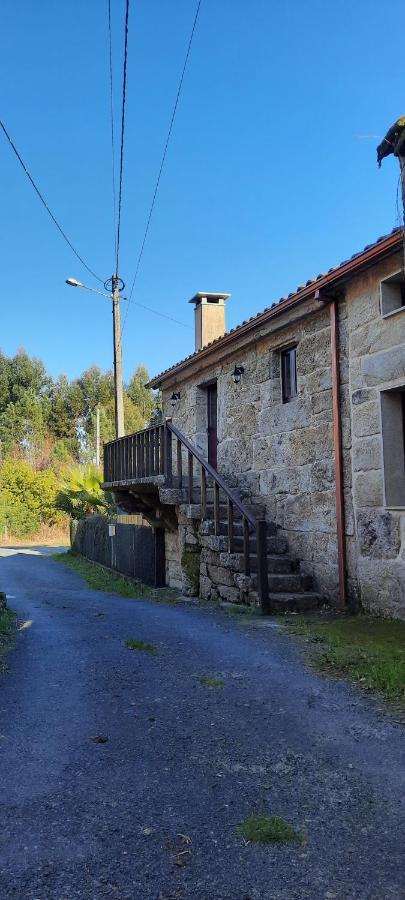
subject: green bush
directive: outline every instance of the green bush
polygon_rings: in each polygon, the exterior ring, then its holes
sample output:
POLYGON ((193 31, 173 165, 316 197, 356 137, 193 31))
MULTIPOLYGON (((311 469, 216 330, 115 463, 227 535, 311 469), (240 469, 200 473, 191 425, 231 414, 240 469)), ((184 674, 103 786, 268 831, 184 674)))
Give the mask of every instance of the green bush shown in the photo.
POLYGON ((56 475, 51 470, 35 472, 27 462, 17 459, 7 459, 0 465, 0 529, 3 533, 6 528, 9 533, 17 537, 33 535, 43 525, 52 526, 65 524, 66 518, 55 506, 59 485, 56 475))

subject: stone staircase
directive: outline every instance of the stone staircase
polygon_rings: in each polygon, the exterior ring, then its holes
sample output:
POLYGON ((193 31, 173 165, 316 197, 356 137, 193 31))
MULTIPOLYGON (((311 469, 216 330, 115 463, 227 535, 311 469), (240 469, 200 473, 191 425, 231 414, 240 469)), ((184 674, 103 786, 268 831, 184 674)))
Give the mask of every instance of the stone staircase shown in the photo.
MULTIPOLYGON (((249 575, 245 574, 243 526, 242 517, 235 508, 233 524, 234 535, 232 553, 229 549, 226 503, 219 503, 219 527, 215 534, 215 520, 212 488, 207 488, 207 505, 206 518, 201 519, 201 505, 196 503, 190 504, 184 501, 187 490, 183 487, 182 492, 161 490, 162 501, 173 501, 173 496, 164 496, 176 493, 180 542, 183 560, 192 560, 193 579, 188 577, 186 564, 182 589, 189 594, 196 593, 196 572, 199 571, 199 594, 204 599, 259 606, 257 583, 258 561, 255 532, 249 534, 249 575)), ((280 529, 275 524, 267 524, 267 566, 269 593, 271 611, 278 614, 285 612, 302 612, 317 608, 322 604, 322 597, 314 590, 311 576, 300 572, 300 561, 290 555, 287 540, 279 534, 280 529)), ((263 510, 250 507, 256 517, 263 517, 263 510)), ((197 482, 193 486, 193 495, 198 496, 199 486, 197 482)))

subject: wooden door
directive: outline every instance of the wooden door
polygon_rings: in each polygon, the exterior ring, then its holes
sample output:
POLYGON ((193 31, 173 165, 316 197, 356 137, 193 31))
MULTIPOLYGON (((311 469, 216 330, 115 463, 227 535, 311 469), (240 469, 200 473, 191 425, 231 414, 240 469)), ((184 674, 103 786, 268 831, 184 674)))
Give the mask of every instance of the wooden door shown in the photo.
POLYGON ((208 426, 207 430, 208 438, 208 461, 213 468, 217 469, 217 446, 218 442, 217 431, 217 384, 215 383, 207 387, 207 418, 208 426))

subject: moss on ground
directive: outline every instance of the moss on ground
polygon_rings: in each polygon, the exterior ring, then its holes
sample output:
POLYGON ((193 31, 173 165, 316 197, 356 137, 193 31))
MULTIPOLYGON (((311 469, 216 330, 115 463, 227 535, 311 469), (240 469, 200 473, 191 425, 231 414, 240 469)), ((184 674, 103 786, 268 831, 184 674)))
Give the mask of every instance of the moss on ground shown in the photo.
POLYGON ((178 594, 175 590, 168 588, 153 588, 139 581, 126 577, 107 569, 101 565, 76 555, 70 552, 51 555, 53 560, 66 566, 83 578, 92 589, 116 594, 123 597, 135 599, 150 599, 166 603, 176 603, 179 599, 178 594))
POLYGON ((202 686, 212 689, 214 688, 219 689, 224 687, 224 679, 213 676, 203 675, 198 678, 198 680, 202 686))
POLYGON ((156 648, 153 644, 137 639, 129 639, 125 641, 125 645, 128 649, 133 650, 137 650, 142 652, 146 652, 152 655, 157 655, 158 652, 156 648))
POLYGON ((401 621, 377 619, 366 615, 331 617, 323 618, 318 615, 312 616, 298 616, 288 622, 287 626, 290 631, 305 636, 312 645, 311 660, 318 669, 333 674, 349 677, 368 690, 378 692, 390 701, 394 701, 405 708, 405 622, 401 621))
POLYGON ((6 608, 0 612, 0 673, 8 671, 8 667, 6 661, 6 656, 12 642, 12 640, 16 630, 16 614, 6 608))
POLYGON ((297 842, 302 843, 302 835, 283 819, 277 816, 258 815, 249 817, 239 825, 239 832, 247 841, 255 843, 288 843, 297 842))

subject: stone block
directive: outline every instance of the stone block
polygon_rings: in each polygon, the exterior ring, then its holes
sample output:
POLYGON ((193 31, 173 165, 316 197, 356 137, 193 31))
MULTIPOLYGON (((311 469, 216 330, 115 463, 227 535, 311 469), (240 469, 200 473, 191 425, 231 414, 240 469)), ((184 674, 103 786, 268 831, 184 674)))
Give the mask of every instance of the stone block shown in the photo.
POLYGON ((311 405, 309 400, 297 397, 296 400, 283 404, 277 404, 267 408, 260 412, 258 418, 258 431, 262 436, 271 435, 281 432, 294 431, 310 425, 311 421, 311 405))
POLYGON ((353 467, 354 471, 366 471, 381 468, 382 462, 382 449, 380 435, 375 435, 370 437, 365 437, 360 441, 356 441, 353 446, 353 467))
POLYGON ((358 406, 368 402, 372 400, 376 399, 376 393, 375 389, 365 388, 361 388, 352 392, 351 401, 354 406, 358 406))
POLYGON ((236 586, 240 591, 242 595, 247 593, 252 590, 253 583, 252 582, 252 578, 243 574, 238 573, 234 575, 234 582, 236 586))
POLYGON ((316 369, 324 368, 329 365, 331 356, 330 337, 330 328, 327 327, 315 334, 311 334, 302 338, 298 345, 297 352, 297 367, 302 375, 311 373, 316 369))
POLYGON ((370 559, 361 556, 358 561, 358 579, 360 587, 362 607, 369 613, 386 617, 405 618, 405 606, 404 585, 403 566, 394 561, 370 559))
POLYGON ((331 532, 336 531, 335 499, 333 490, 328 492, 314 492, 286 498, 284 512, 284 527, 288 530, 300 531, 331 532))
POLYGON ((269 491, 276 493, 286 493, 291 494, 304 493, 310 490, 311 474, 311 467, 307 465, 305 466, 287 466, 270 470, 268 473, 268 479, 269 491))
POLYGON ((326 391, 332 389, 332 376, 331 367, 329 366, 325 368, 317 369, 306 377, 306 390, 309 396, 312 396, 320 392, 326 391))
POLYGON ((373 470, 366 472, 357 472, 354 476, 353 493, 355 503, 357 507, 378 507, 382 506, 384 500, 383 491, 383 479, 381 470, 373 470))
POLYGON ((361 369, 367 386, 378 385, 399 380, 405 380, 405 346, 400 346, 386 351, 363 357, 362 360, 361 369))
POLYGON ((316 460, 312 466, 310 472, 310 489, 313 491, 323 491, 328 490, 335 485, 335 468, 334 459, 326 459, 324 460, 316 460))
POLYGON ((311 400, 311 414, 317 416, 322 415, 330 420, 332 416, 332 390, 326 390, 312 395, 311 400))
POLYGON ((232 587, 223 585, 218 585, 217 588, 218 594, 221 599, 232 603, 236 603, 240 602, 239 589, 234 585, 232 587))
POLYGON ((228 568, 216 565, 208 564, 208 576, 215 585, 219 585, 234 586, 234 577, 232 572, 228 568))
POLYGON ((243 572, 243 558, 241 554, 235 553, 232 554, 227 552, 219 553, 219 564, 228 568, 234 572, 243 572))
POLYGON ((358 438, 378 434, 380 431, 380 412, 378 404, 376 401, 370 401, 354 408, 353 409, 353 436, 358 438))
POLYGON ((396 558, 399 553, 401 544, 400 527, 400 516, 386 510, 364 509, 357 512, 357 535, 359 551, 362 556, 378 559, 396 558))

